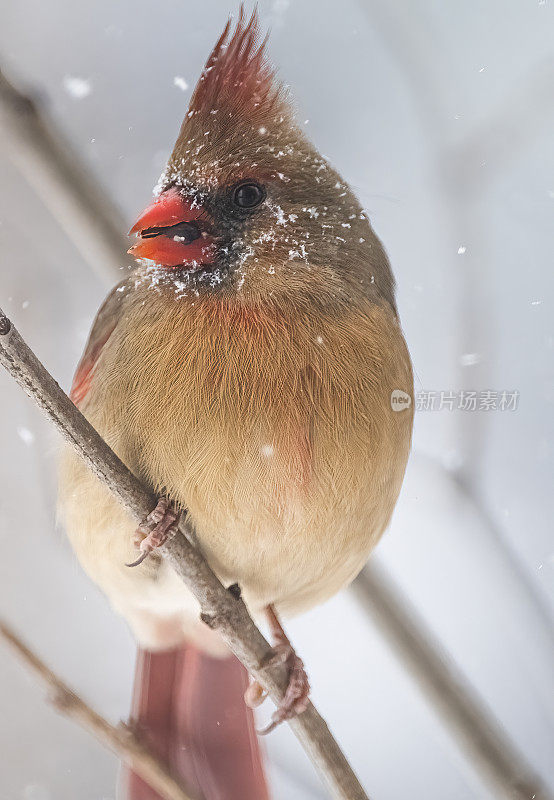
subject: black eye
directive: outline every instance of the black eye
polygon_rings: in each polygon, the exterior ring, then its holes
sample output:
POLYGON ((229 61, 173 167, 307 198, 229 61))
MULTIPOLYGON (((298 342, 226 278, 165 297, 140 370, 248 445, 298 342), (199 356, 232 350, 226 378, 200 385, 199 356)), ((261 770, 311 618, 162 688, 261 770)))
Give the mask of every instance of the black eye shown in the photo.
POLYGON ((233 195, 233 201, 236 206, 243 209, 251 209, 259 205, 265 198, 265 191, 263 187, 257 183, 249 181, 241 184, 235 188, 233 195))

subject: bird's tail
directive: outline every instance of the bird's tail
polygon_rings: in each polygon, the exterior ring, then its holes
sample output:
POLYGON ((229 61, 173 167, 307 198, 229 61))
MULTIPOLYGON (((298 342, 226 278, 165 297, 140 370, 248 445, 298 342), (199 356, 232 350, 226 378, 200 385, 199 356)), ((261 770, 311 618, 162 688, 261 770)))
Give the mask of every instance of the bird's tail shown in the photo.
MULTIPOLYGON (((163 760, 194 798, 200 797, 204 800, 270 800, 264 773, 263 760, 251 710, 245 705, 243 696, 248 680, 246 670, 234 656, 223 659, 213 658, 188 644, 182 648, 160 652, 138 650, 131 718, 143 740, 158 757, 163 760)), ((125 774, 125 800, 161 800, 159 795, 134 773, 125 774)))

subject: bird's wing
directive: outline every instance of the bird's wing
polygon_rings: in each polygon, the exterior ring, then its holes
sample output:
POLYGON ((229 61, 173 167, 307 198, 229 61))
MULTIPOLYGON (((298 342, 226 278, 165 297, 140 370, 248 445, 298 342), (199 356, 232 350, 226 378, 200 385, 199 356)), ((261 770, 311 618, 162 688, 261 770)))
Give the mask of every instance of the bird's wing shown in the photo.
POLYGON ((104 346, 107 342, 115 329, 121 317, 123 305, 129 286, 129 278, 117 284, 109 294, 100 308, 95 319, 84 351, 75 373, 70 393, 70 397, 76 406, 80 407, 89 390, 95 366, 104 346))

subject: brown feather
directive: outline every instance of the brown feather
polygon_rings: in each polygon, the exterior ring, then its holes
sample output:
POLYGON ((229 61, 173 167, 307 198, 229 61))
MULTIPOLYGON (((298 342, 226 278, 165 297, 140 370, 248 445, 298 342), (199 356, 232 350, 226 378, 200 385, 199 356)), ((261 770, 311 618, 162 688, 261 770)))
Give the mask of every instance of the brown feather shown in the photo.
MULTIPOLYGON (((391 410, 390 395, 395 388, 413 394, 410 363, 396 316, 388 309, 369 303, 338 318, 334 313, 297 315, 296 308, 250 307, 243 299, 233 302, 212 295, 177 297, 170 285, 152 286, 144 280, 125 301, 125 314, 100 356, 84 411, 134 471, 160 492, 166 492, 190 512, 201 545, 224 580, 239 582, 254 611, 271 602, 290 614, 326 598, 355 575, 388 523, 401 483, 409 447, 412 411, 397 413, 391 410), (299 442, 309 430, 311 461, 307 477, 305 445, 299 442)), ((127 579, 123 564, 130 554, 131 523, 125 525, 125 551, 112 569, 127 579)), ((98 545, 91 532, 88 536, 91 562, 98 562, 98 545)), ((94 479, 74 463, 88 494, 94 479)), ((135 580, 160 577, 150 563, 135 580)), ((106 529, 102 538, 122 535, 106 529)), ((78 495, 74 514, 81 514, 78 495)))
MULTIPOLYGON (((295 613, 325 599, 354 577, 387 525, 399 492, 410 445, 413 409, 393 412, 390 399, 394 388, 413 395, 411 364, 396 313, 393 277, 383 248, 353 192, 298 128, 282 96, 276 106, 266 90, 272 71, 266 64, 254 15, 247 25, 242 16, 232 37, 227 26, 209 61, 159 187, 176 186, 199 202, 211 202, 210 215, 217 218, 218 196, 241 177, 263 179, 268 199, 254 214, 230 228, 232 240, 214 268, 191 274, 142 266, 98 316, 85 357, 88 391, 81 399, 82 410, 126 462, 153 490, 166 493, 190 513, 202 548, 222 579, 239 582, 254 613, 273 602, 281 612, 295 613), (253 80, 266 99, 242 114, 241 86, 254 96, 253 80), (239 104, 224 105, 235 89, 239 104)), ((185 634, 215 648, 212 635, 197 622, 197 605, 169 567, 154 556, 132 572, 123 565, 133 559, 131 520, 69 453, 62 469, 61 504, 78 557, 130 622, 144 646, 171 646, 185 634)))
MULTIPOLYGON (((300 130, 260 43, 256 14, 246 23, 242 11, 233 35, 228 23, 205 67, 159 188, 196 210, 194 220, 215 243, 214 262, 186 272, 184 260, 167 268, 143 265, 110 295, 97 316, 71 392, 82 411, 126 463, 155 493, 167 495, 190 515, 199 544, 214 569, 227 584, 237 582, 252 613, 259 614, 270 603, 283 615, 295 614, 325 600, 354 578, 387 526, 401 486, 411 441, 413 405, 398 413, 390 407, 394 389, 414 397, 411 364, 396 312, 393 276, 384 250, 353 192, 300 130), (237 181, 263 183, 263 202, 250 214, 237 214, 230 205, 237 181)), ((133 521, 69 448, 64 454, 60 479, 60 507, 78 559, 131 626, 141 646, 152 651, 191 646, 221 657, 225 646, 200 620, 198 604, 168 564, 155 553, 133 570, 124 565, 135 559, 133 521)), ((215 666, 197 654, 198 673, 193 679, 178 651, 150 659, 161 668, 139 684, 149 697, 139 716, 177 772, 212 798, 222 796, 216 786, 221 779, 228 798, 265 796, 258 749, 250 738, 251 718, 243 713, 240 681, 227 683, 224 665, 215 666), (224 692, 217 701, 235 713, 238 726, 229 736, 246 744, 226 777, 212 748, 221 746, 230 759, 235 751, 226 737, 213 736, 214 706, 208 703, 214 680, 224 692), (202 774, 189 758, 200 746, 202 774), (192 687, 198 704, 190 717, 192 687)), ((134 779, 136 799, 146 786, 134 779)))

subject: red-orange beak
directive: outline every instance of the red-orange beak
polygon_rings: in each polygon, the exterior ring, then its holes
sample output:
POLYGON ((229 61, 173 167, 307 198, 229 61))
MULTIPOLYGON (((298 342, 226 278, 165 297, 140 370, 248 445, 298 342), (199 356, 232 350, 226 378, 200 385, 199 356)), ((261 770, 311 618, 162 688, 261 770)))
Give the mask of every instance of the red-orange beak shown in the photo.
POLYGON ((206 229, 206 216, 202 208, 183 197, 177 189, 169 189, 161 194, 139 217, 131 229, 129 234, 140 233, 140 240, 127 251, 135 257, 150 259, 162 266, 169 267, 188 266, 192 268, 201 264, 213 263, 215 255, 215 244, 213 238, 206 229))

